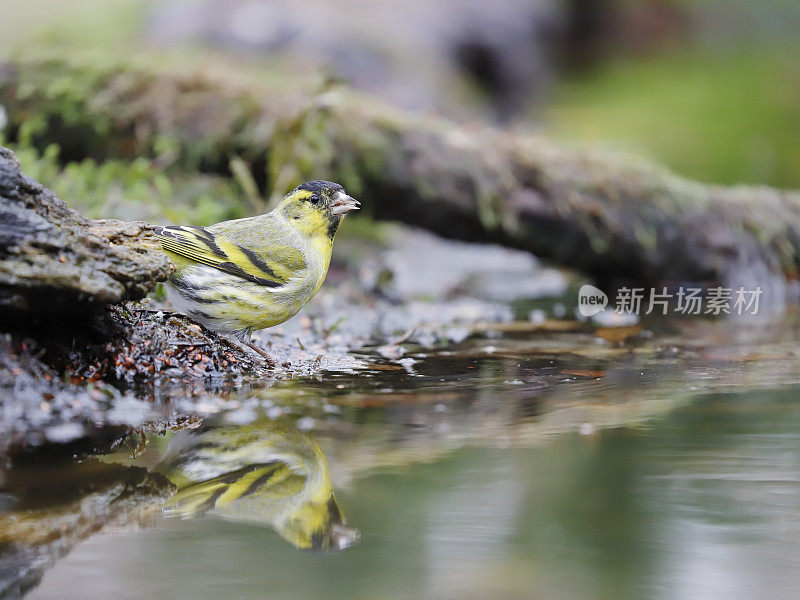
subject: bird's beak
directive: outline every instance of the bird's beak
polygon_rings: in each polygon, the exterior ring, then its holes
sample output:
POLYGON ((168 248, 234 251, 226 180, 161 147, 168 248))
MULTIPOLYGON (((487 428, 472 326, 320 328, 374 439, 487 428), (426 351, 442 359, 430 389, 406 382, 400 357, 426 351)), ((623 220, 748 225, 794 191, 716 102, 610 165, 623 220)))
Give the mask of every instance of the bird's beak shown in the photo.
POLYGON ((360 532, 356 529, 340 523, 332 524, 332 539, 334 548, 338 550, 344 550, 356 544, 360 541, 360 532))
POLYGON ((334 215, 342 215, 358 209, 360 208, 360 203, 350 196, 342 192, 336 192, 331 201, 330 206, 330 212, 334 215))

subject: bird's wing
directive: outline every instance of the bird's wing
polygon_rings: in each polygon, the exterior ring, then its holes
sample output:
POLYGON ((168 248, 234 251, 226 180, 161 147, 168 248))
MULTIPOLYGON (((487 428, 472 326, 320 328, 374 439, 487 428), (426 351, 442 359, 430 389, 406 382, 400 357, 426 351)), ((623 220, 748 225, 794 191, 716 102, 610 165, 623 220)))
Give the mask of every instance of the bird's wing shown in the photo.
POLYGON ((165 516, 178 516, 182 518, 191 518, 201 516, 215 509, 223 509, 243 498, 256 493, 265 496, 278 498, 297 492, 298 484, 294 481, 297 477, 285 464, 276 461, 271 463, 253 464, 209 480, 190 485, 180 490, 163 506, 165 516))
POLYGON ((194 262, 212 267, 266 287, 279 287, 286 284, 300 270, 305 268, 306 264, 301 253, 292 247, 284 245, 272 245, 267 250, 258 252, 247 247, 234 242, 224 233, 216 233, 202 227, 190 226, 167 226, 154 229, 164 250, 194 262))

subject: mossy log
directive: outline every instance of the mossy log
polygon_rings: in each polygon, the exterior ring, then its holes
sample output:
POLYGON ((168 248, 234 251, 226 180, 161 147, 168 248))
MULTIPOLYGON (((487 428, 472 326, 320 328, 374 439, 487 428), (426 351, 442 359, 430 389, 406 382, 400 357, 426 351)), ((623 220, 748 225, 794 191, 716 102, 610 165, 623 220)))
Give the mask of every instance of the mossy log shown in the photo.
POLYGON ((726 188, 687 181, 660 168, 627 157, 565 148, 540 137, 477 125, 459 125, 440 117, 403 111, 337 84, 306 86, 281 78, 256 80, 210 69, 179 73, 148 65, 79 63, 58 58, 7 63, 0 72, 0 101, 7 110, 11 137, 27 136, 39 145, 57 141, 65 159, 148 156, 179 169, 225 172, 235 160, 251 165, 254 177, 269 194, 276 195, 308 178, 340 180, 377 218, 396 219, 454 238, 495 242, 522 249, 601 279, 623 279, 649 285, 683 282, 730 285, 768 285, 782 297, 788 281, 797 279, 800 262, 800 193, 753 187, 726 188))
POLYGON ((19 162, 10 150, 0 146, 0 321, 7 324, 22 315, 56 316, 90 311, 106 304, 141 298, 151 290, 158 281, 166 279, 174 267, 164 255, 148 223, 110 220, 92 221, 71 209, 51 191, 21 173, 19 162))

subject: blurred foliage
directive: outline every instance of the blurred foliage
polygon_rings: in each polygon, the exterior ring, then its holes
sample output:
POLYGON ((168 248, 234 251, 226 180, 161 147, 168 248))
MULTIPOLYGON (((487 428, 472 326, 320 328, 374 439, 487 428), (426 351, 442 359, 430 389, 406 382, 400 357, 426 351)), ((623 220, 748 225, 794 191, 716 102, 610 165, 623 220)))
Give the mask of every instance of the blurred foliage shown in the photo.
POLYGON ((681 174, 703 181, 728 184, 761 183, 782 187, 800 187, 800 71, 797 60, 800 45, 772 48, 752 46, 720 53, 701 48, 675 50, 643 57, 613 60, 594 72, 582 74, 562 83, 547 113, 546 123, 553 134, 575 140, 615 146, 654 158, 681 174))
POLYGON ((123 51, 123 46, 133 45, 146 22, 146 9, 152 4, 151 0, 29 0, 22 2, 14 0, 0 0, 0 15, 4 16, 0 21, 0 53, 35 46, 42 46, 67 48, 102 48, 107 51, 123 51))
MULTIPOLYGON (((800 188, 800 71, 797 67, 798 46, 750 42, 746 45, 724 51, 710 43, 656 51, 604 61, 598 69, 572 75, 556 83, 556 93, 542 116, 546 129, 559 137, 646 154, 688 177, 716 183, 757 183, 800 188)), ((223 149, 214 140, 200 139, 184 148, 182 171, 175 168, 173 139, 155 140, 154 158, 104 159, 111 122, 100 114, 68 109, 86 101, 87 90, 56 76, 49 90, 60 102, 66 126, 94 132, 87 139, 60 135, 61 145, 50 144, 46 136, 34 137, 53 124, 40 122, 34 114, 21 130, 14 146, 26 173, 41 181, 88 215, 206 224, 259 211, 258 186, 245 168, 254 157, 240 157, 235 151, 249 140, 236 139, 223 149), (190 165, 209 153, 209 144, 220 156, 219 174, 195 174, 190 165), (78 122, 91 114, 91 123, 78 122)), ((321 82, 283 77, 281 69, 267 58, 227 61, 209 50, 196 48, 153 48, 143 34, 152 0, 32 0, 22 3, 0 0, 0 13, 13 17, 0 20, 0 53, 30 53, 44 49, 69 55, 92 52, 100 69, 117 59, 149 60, 164 64, 195 66, 199 64, 235 83, 249 74, 265 80, 298 81, 315 89, 321 82)), ((283 147, 276 143, 275 161, 266 176, 282 191, 315 165, 303 164, 303 155, 317 156, 318 152, 304 152, 288 135, 283 147)), ((312 120, 302 123, 302 142, 324 147, 325 139, 309 132, 323 129, 312 120)), ((358 174, 353 173, 344 184, 358 194, 358 174)), ((736 5, 758 6, 748 0, 739 0, 736 5)), ((126 156, 126 152, 113 149, 111 156, 126 156)), ((696 0, 681 0, 681 4, 700 5, 696 0)))
MULTIPOLYGON (((60 162, 60 147, 54 143, 50 144, 41 152, 29 143, 7 144, 16 153, 25 174, 45 184, 74 208, 93 218, 120 218, 130 220, 146 220, 157 223, 189 223, 206 225, 230 218, 239 218, 248 214, 244 199, 235 182, 226 178, 209 175, 191 175, 163 170, 153 161, 143 158, 126 161, 111 159, 98 163, 91 158, 64 163, 60 162)), ((5 145, 0 137, 0 145, 5 145)))

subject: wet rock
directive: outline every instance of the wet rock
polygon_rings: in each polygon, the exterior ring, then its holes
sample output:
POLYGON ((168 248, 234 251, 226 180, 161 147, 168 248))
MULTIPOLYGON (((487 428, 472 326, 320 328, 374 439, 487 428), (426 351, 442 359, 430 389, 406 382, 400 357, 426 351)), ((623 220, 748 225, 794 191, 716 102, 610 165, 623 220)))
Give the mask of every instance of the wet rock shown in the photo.
POLYGON ((157 282, 167 278, 173 267, 163 253, 149 225, 143 222, 126 222, 110 220, 94 221, 71 209, 51 191, 21 172, 19 162, 10 150, 0 147, 0 320, 6 325, 27 325, 26 316, 50 317, 85 313, 106 304, 141 298, 153 288, 157 282))
POLYGON ((472 297, 488 301, 510 302, 521 298, 560 297, 566 293, 569 282, 566 272, 544 266, 530 253, 497 245, 465 242, 444 239, 416 228, 399 227, 392 233, 391 249, 381 256, 378 265, 366 260, 361 270, 368 276, 371 269, 374 278, 380 272, 391 273, 391 281, 383 293, 407 299, 453 299, 472 297))

